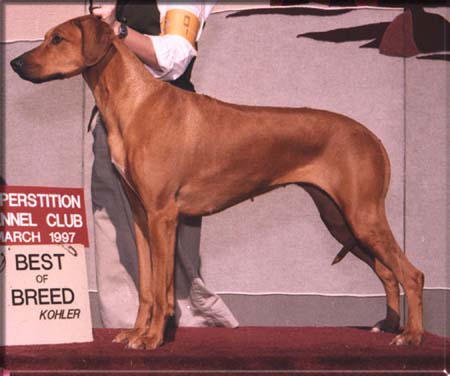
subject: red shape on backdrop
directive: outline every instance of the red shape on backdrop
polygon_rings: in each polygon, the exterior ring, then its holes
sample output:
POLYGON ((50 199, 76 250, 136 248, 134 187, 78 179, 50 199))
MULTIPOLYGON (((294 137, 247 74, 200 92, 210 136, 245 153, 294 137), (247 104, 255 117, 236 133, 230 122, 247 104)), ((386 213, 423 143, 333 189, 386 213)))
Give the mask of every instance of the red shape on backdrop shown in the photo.
POLYGON ((379 48, 381 53, 390 56, 405 57, 409 57, 417 55, 420 52, 414 40, 413 25, 413 19, 411 10, 407 9, 393 20, 386 29, 381 40, 379 48))

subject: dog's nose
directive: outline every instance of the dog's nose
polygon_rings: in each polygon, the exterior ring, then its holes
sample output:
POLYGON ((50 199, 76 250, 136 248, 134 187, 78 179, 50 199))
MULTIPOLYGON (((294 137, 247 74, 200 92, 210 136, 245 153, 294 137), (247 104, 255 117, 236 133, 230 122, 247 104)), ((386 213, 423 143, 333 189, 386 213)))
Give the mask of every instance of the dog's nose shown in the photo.
POLYGON ((12 69, 17 72, 20 71, 24 64, 23 58, 19 57, 15 59, 14 59, 10 62, 12 69))

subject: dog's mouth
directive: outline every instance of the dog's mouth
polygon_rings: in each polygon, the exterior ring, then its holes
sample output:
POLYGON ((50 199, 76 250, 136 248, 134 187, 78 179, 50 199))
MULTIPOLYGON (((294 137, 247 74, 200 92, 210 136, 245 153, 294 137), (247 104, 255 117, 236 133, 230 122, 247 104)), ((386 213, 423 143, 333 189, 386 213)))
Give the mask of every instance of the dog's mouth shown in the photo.
POLYGON ((61 73, 56 73, 46 76, 34 76, 28 75, 22 72, 17 72, 22 79, 32 82, 37 84, 59 79, 64 79, 67 77, 63 74, 61 73))
POLYGON ((37 84, 46 82, 59 79, 63 79, 66 78, 66 75, 62 73, 55 73, 48 75, 44 75, 46 76, 34 74, 29 71, 32 69, 14 69, 15 72, 23 79, 37 84))

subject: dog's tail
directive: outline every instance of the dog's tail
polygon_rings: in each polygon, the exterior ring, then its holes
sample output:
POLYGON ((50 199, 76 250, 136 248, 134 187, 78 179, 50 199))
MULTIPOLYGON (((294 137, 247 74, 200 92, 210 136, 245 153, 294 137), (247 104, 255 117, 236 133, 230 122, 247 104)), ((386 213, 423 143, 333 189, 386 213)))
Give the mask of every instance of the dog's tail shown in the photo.
POLYGON ((331 265, 334 265, 340 262, 348 253, 352 251, 352 249, 357 245, 354 243, 350 243, 352 244, 344 245, 343 247, 336 256, 333 260, 331 265))

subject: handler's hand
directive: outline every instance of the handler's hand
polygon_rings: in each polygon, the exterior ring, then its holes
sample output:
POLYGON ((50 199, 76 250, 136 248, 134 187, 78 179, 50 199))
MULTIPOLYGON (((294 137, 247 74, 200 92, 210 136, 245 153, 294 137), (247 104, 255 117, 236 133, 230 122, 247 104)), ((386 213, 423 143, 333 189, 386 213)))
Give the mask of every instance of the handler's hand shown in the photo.
POLYGON ((115 5, 101 5, 94 8, 93 9, 93 14, 98 17, 102 20, 107 23, 108 23, 112 28, 116 19, 115 17, 116 9, 115 5))

